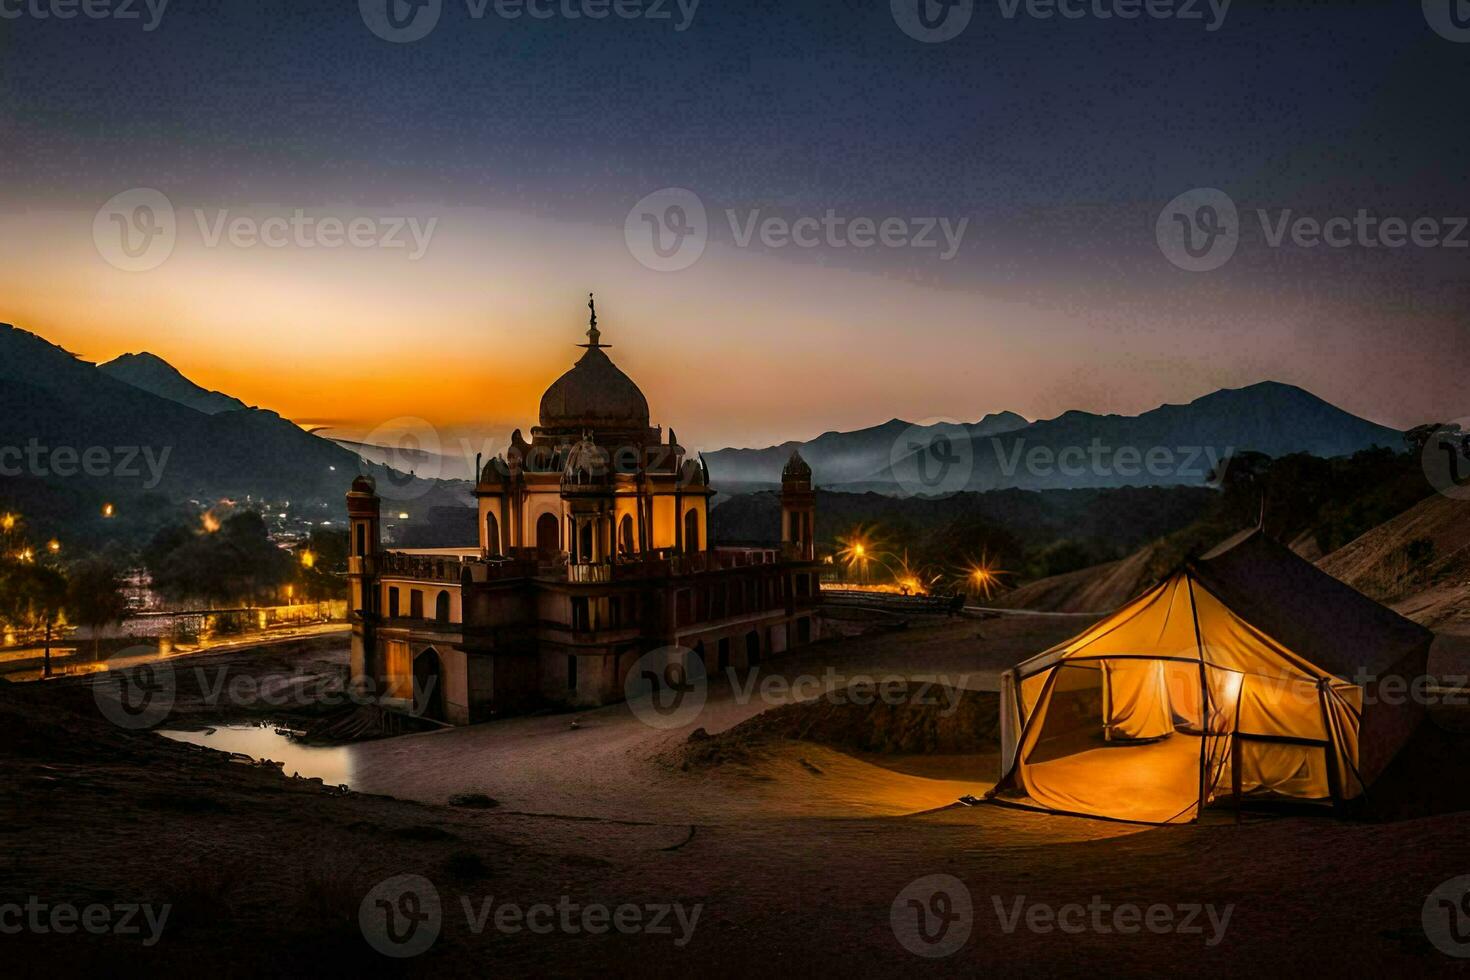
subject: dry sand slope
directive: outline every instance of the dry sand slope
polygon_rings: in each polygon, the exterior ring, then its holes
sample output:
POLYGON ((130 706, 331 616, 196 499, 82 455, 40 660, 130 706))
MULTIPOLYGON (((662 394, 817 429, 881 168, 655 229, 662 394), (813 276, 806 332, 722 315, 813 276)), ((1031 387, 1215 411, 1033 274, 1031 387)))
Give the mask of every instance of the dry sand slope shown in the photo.
POLYGON ((1320 561, 1319 566, 1336 577, 1372 597, 1393 606, 1400 613, 1435 630, 1459 634, 1470 633, 1470 501, 1436 495, 1347 544, 1320 561))

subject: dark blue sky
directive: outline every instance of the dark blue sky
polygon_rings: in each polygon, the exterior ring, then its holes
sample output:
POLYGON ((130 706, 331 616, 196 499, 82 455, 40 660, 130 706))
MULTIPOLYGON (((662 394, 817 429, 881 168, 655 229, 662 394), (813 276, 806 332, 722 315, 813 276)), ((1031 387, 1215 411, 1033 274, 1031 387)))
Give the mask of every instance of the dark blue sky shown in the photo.
MULTIPOLYGON (((1355 409, 1397 423, 1470 410, 1453 403, 1470 363, 1463 350, 1467 250, 1267 249, 1252 221, 1243 221, 1240 255, 1216 276, 1196 277, 1160 262, 1152 226, 1164 202, 1193 187, 1222 187, 1246 215, 1256 208, 1300 214, 1470 215, 1465 169, 1470 136, 1460 98, 1470 80, 1470 46, 1435 34, 1417 2, 1235 2, 1217 31, 1197 21, 1005 18, 998 0, 977 3, 969 27, 954 40, 925 45, 899 30, 887 0, 703 0, 686 31, 674 0, 668 21, 470 18, 465 0, 447 0, 435 30, 414 43, 390 44, 368 30, 356 3, 171 1, 154 32, 121 20, 0 19, 0 164, 5 206, 97 206, 121 188, 147 185, 190 200, 227 202, 432 199, 620 229, 633 201, 662 186, 692 187, 714 211, 760 207, 774 214, 967 215, 970 236, 955 262, 881 251, 786 251, 781 262, 833 265, 1034 306, 1099 312, 1100 327, 1141 310, 1188 324, 1235 302, 1244 316, 1288 309, 1309 350, 1379 350, 1386 330, 1399 333, 1394 379, 1355 409), (1426 353, 1424 380, 1403 377, 1416 345, 1426 353), (1320 296, 1320 317, 1303 322, 1297 311, 1320 296)), ((1345 387, 1360 388, 1361 369, 1330 367, 1345 387)), ((729 239, 729 229, 712 222, 711 240, 729 239)))

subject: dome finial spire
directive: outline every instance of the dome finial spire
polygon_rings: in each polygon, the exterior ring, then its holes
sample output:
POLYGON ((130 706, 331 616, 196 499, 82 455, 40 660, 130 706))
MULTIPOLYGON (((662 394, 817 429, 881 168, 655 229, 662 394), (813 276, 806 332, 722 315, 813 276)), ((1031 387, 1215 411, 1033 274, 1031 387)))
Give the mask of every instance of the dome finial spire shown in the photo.
POLYGON ((578 346, 590 349, 599 349, 609 345, 601 345, 600 340, 600 332, 597 327, 597 317, 595 307, 595 295, 589 291, 589 299, 588 306, 590 314, 589 319, 589 327, 587 334, 590 342, 578 346))

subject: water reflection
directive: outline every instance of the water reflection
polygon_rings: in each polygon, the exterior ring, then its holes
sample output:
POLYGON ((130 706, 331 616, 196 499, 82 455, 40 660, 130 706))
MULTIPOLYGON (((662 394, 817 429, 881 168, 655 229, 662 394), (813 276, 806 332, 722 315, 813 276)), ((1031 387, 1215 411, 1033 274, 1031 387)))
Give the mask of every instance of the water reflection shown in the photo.
POLYGON ((325 784, 332 786, 344 784, 351 786, 355 780, 355 754, 353 746, 310 746, 293 741, 270 725, 228 725, 206 730, 159 730, 158 734, 171 739, 224 751, 244 754, 258 760, 267 759, 283 763, 283 772, 288 776, 298 773, 302 778, 320 777, 325 784))

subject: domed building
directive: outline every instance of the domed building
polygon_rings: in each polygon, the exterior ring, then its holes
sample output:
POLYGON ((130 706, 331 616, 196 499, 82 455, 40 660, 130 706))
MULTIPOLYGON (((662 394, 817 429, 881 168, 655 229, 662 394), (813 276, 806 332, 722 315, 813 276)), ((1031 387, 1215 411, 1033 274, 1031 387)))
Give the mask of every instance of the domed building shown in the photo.
POLYGON ((609 357, 589 299, 590 321, 580 358, 545 390, 529 442, 517 428, 505 452, 482 465, 474 492, 478 506, 479 545, 455 549, 383 550, 375 486, 360 477, 350 490, 353 676, 388 706, 459 725, 543 704, 595 705, 623 699, 640 658, 655 651, 662 662, 672 647, 688 672, 745 669, 819 635, 815 614, 819 569, 812 544, 813 500, 810 468, 795 454, 783 475, 780 544, 762 548, 715 548, 710 529, 710 500, 715 494, 703 459, 687 458, 673 431, 651 425, 646 395, 609 357))

